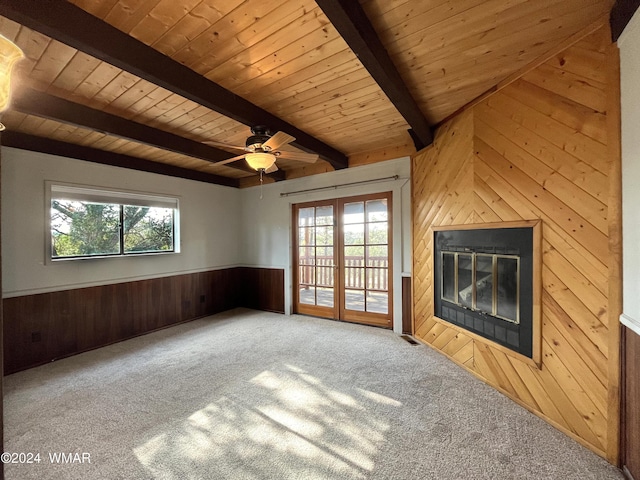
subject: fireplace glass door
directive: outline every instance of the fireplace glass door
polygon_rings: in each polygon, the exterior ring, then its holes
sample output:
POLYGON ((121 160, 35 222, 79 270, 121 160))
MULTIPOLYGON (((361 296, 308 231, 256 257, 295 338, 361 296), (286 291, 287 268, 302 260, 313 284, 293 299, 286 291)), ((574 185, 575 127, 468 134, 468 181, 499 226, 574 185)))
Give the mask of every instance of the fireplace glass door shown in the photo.
POLYGON ((457 303, 456 294, 456 253, 444 252, 442 254, 442 299, 446 300, 453 303, 457 303))
POLYGON ((476 253, 441 252, 441 269, 440 284, 441 299, 469 310, 491 315, 515 323, 519 323, 519 316, 520 262, 519 257, 503 255, 476 253))
POLYGON ((519 323, 519 259, 511 257, 499 257, 496 259, 497 267, 497 291, 496 316, 515 323, 519 323))
MULTIPOLYGON (((534 305, 534 228, 528 226, 505 228, 469 228, 441 228, 434 231, 434 291, 434 313, 436 317, 477 334, 523 355, 533 359, 534 305)), ((539 229, 536 237, 539 242, 539 229)))
POLYGON ((469 254, 458 254, 457 270, 458 298, 458 303, 463 307, 471 309, 473 306, 473 255, 469 254))
POLYGON ((494 297, 494 276, 493 272, 494 266, 494 259, 492 255, 477 254, 475 259, 476 263, 475 273, 476 271, 476 298, 475 298, 477 310, 490 313, 493 311, 494 297))

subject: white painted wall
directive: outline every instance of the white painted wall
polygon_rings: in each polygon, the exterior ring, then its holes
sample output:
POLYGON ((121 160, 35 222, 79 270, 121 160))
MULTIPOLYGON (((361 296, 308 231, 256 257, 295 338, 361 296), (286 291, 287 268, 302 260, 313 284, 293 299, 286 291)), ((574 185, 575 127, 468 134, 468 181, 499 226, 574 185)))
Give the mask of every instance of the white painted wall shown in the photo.
POLYGON ((285 268, 285 313, 290 314, 292 306, 292 253, 291 248, 292 204, 320 200, 382 192, 393 191, 393 225, 393 279, 394 331, 401 333, 402 325, 401 278, 403 273, 409 275, 411 270, 411 220, 410 159, 406 157, 400 159, 337 171, 283 182, 264 185, 260 199, 261 191, 260 186, 242 190, 242 226, 241 247, 243 265, 278 268, 285 268), (331 187, 347 183, 373 180, 398 175, 400 179, 363 185, 337 188, 282 197, 281 193, 326 187, 331 187))
POLYGON ((7 297, 172 275, 235 266, 240 263, 240 246, 237 240, 241 231, 240 204, 241 191, 226 187, 97 164, 44 154, 2 147, 2 270, 3 296, 7 297), (74 260, 46 264, 45 240, 47 207, 45 203, 45 184, 46 180, 180 197, 181 253, 164 255, 74 260))
POLYGON ((640 143, 640 103, 637 98, 640 82, 640 9, 635 14, 618 41, 620 51, 621 73, 622 153, 623 201, 623 312, 621 322, 640 334, 640 143))
POLYGON ((285 269, 285 313, 290 314, 292 303, 291 244, 291 207, 293 203, 389 191, 393 191, 393 245, 394 330, 401 333, 401 277, 411 272, 411 222, 410 159, 405 158, 263 186, 263 199, 259 187, 240 190, 198 182, 4 147, 2 151, 2 264, 3 296, 8 297, 165 276, 237 266, 273 267, 285 269), (48 208, 45 198, 45 181, 60 182, 180 197, 181 254, 87 259, 47 263, 46 241, 48 208), (398 175, 399 179, 282 197, 281 193, 378 179, 398 175))

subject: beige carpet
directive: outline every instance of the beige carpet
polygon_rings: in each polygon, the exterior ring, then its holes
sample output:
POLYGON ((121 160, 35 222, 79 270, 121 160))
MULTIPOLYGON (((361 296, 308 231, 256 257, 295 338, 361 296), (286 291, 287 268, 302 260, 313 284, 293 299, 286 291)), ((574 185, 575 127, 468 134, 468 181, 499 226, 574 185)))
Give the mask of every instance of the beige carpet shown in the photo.
POLYGON ((40 453, 40 463, 5 465, 7 480, 41 479, 458 479, 621 479, 618 470, 429 348, 421 345, 413 346, 390 331, 299 316, 286 316, 240 309, 193 322, 5 377, 5 451, 40 453), (55 461, 57 453, 79 453, 67 458, 55 461))

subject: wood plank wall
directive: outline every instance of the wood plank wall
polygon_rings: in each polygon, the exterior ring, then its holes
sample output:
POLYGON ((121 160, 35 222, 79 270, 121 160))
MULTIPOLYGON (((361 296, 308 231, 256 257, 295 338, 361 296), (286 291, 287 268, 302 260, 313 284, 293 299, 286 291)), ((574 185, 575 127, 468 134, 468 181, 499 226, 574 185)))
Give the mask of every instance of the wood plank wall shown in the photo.
POLYGON ((619 131, 609 127, 619 113, 619 98, 609 99, 608 93, 619 79, 614 65, 606 57, 618 58, 617 48, 610 43, 609 29, 605 26, 441 127, 433 147, 417 154, 412 160, 414 288, 414 335, 446 355, 533 412, 614 463, 618 462, 619 389, 618 313, 609 309, 613 289, 619 289, 621 279, 610 278, 610 266, 619 260, 619 249, 609 241, 609 231, 621 222, 615 197, 621 193, 610 191, 610 172, 619 167, 619 131), (537 219, 543 220, 542 311, 542 368, 494 347, 490 342, 461 332, 433 315, 432 226, 537 219))
POLYGON ((243 307, 284 312, 284 271, 276 269, 248 268, 225 269, 189 274, 9 298, 4 300, 4 372, 8 374, 170 326, 237 307, 243 307), (279 289, 283 291, 279 295, 273 292, 279 289))

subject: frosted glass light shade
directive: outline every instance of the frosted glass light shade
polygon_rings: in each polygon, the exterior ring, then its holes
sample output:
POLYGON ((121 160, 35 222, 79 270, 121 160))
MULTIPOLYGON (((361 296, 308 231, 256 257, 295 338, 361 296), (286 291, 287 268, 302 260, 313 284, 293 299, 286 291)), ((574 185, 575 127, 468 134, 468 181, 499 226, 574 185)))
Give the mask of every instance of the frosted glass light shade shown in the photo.
POLYGON ((250 153, 245 155, 245 158, 250 167, 256 170, 265 169, 265 170, 272 166, 277 158, 273 154, 261 152, 257 153, 250 153))
POLYGON ((10 98, 11 71, 14 65, 17 61, 23 57, 22 51, 12 42, 0 34, 0 112, 4 111, 8 106, 10 98))

